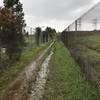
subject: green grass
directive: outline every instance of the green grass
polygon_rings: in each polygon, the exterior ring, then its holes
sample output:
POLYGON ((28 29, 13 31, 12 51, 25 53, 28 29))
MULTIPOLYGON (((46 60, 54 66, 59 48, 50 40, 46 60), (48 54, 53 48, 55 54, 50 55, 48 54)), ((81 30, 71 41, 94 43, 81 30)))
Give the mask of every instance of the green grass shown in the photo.
POLYGON ((80 70, 80 67, 76 64, 74 60, 71 56, 68 50, 68 49, 65 48, 62 43, 56 43, 56 49, 55 53, 52 58, 50 63, 49 70, 50 70, 47 81, 45 89, 45 91, 44 95, 43 100, 100 100, 100 95, 97 90, 93 87, 87 82, 85 77, 80 70))
POLYGON ((76 52, 78 52, 80 55, 81 56, 85 59, 89 60, 90 62, 95 64, 100 61, 100 53, 99 53, 95 50, 89 48, 83 45, 77 45, 75 46, 76 52))
POLYGON ((87 61, 88 61, 89 64, 93 66, 93 67, 96 71, 96 72, 100 74, 100 53, 95 50, 89 48, 83 45, 78 45, 78 44, 73 48, 77 50, 74 50, 77 52, 73 52, 79 55, 80 57, 81 58, 82 58, 87 61))
POLYGON ((12 82, 16 77, 29 63, 36 58, 37 54, 48 46, 48 42, 47 44, 42 45, 39 47, 36 46, 24 51, 19 62, 16 63, 11 66, 10 66, 5 70, 2 72, 0 72, 0 91, 7 87, 8 85, 8 83, 9 85, 11 81, 12 82))
POLYGON ((78 53, 81 57, 82 58, 86 59, 94 68, 97 72, 98 73, 100 74, 100 34, 93 34, 91 35, 86 36, 82 37, 79 37, 79 38, 74 46, 74 50, 75 48, 77 53, 78 51, 78 53))
POLYGON ((92 35, 83 37, 80 38, 78 42, 79 42, 84 45, 99 52, 100 52, 100 34, 96 34, 92 35))

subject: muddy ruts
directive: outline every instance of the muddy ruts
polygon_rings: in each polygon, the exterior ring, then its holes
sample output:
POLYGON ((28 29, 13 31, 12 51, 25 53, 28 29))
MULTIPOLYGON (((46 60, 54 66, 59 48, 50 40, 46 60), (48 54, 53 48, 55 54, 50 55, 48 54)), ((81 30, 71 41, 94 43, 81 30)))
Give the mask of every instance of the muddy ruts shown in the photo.
POLYGON ((44 89, 46 82, 47 77, 49 70, 48 69, 50 60, 53 54, 52 50, 51 53, 49 55, 42 64, 41 67, 40 72, 39 70, 38 75, 35 82, 34 81, 29 85, 31 85, 29 97, 27 100, 41 100, 44 93, 44 89))
POLYGON ((24 69, 18 76, 8 87, 7 89, 6 87, 5 91, 4 89, 0 95, 0 100, 25 100, 25 97, 27 100, 26 96, 27 98, 26 94, 28 90, 29 86, 27 85, 30 83, 31 79, 35 78, 34 79, 34 82, 37 76, 37 72, 39 71, 39 67, 38 67, 43 61, 45 56, 47 55, 48 51, 50 51, 51 47, 53 46, 54 42, 52 42, 48 48, 43 51, 39 54, 38 54, 37 58, 24 69))

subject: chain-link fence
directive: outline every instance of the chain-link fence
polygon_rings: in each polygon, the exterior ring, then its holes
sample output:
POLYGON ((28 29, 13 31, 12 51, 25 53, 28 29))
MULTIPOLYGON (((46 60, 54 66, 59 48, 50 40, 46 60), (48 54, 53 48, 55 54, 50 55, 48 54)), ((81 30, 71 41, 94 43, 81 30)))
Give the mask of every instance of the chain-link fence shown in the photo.
POLYGON ((87 12, 80 17, 65 29, 61 34, 61 39, 67 48, 69 48, 70 51, 72 55, 81 67, 82 70, 85 74, 88 80, 90 80, 95 86, 99 87, 100 85, 100 2, 93 7, 87 12))
POLYGON ((64 30, 68 31, 87 31, 96 30, 100 30, 100 2, 97 4, 85 13, 77 19, 64 30))

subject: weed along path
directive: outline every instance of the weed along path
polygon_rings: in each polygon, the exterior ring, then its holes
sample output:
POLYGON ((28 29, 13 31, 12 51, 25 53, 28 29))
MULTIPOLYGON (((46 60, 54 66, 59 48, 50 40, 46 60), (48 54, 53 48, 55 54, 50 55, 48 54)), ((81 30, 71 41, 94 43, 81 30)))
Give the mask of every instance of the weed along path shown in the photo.
MULTIPOLYGON (((33 92, 34 90, 32 89, 32 92, 31 89, 33 86, 32 84, 34 83, 36 84, 34 88, 36 89, 36 93, 35 93, 37 96, 38 91, 40 91, 38 95, 41 96, 42 94, 41 90, 39 90, 40 89, 42 89, 42 86, 43 88, 45 82, 45 78, 47 74, 48 70, 47 69, 49 61, 53 53, 51 52, 50 54, 51 49, 54 44, 54 43, 55 42, 51 43, 49 47, 39 54, 37 58, 30 64, 24 69, 24 71, 19 74, 15 81, 14 81, 9 85, 7 89, 3 91, 2 95, 0 96, 0 100, 35 100, 33 99, 29 99, 32 98, 31 94, 31 92, 34 94, 33 92), (40 88, 38 89, 37 90, 38 86, 40 88), (41 85, 40 83, 41 80, 41 85)), ((37 100, 39 99, 34 99, 37 100)))
POLYGON ((43 98, 42 100, 100 100, 100 92, 95 88, 91 85, 90 84, 86 79, 84 74, 81 72, 80 68, 75 61, 71 56, 71 55, 68 50, 68 49, 65 48, 63 44, 59 42, 58 44, 56 41, 55 45, 56 49, 54 47, 55 51, 51 59, 49 66, 49 72, 46 84, 44 93, 43 98))

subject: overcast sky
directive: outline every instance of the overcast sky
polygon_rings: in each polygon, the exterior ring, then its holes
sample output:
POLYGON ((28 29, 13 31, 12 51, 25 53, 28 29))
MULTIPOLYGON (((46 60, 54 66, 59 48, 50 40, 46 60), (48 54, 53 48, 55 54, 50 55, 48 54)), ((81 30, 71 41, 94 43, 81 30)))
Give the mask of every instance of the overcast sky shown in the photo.
MULTIPOLYGON (((49 26, 55 28, 56 28, 57 31, 61 31, 65 29, 68 25, 85 12, 99 1, 100 1, 100 0, 20 0, 23 4, 25 14, 25 18, 27 25, 33 27, 33 28, 38 26, 42 27, 43 26, 49 26)), ((0 0, 0 5, 2 5, 3 0, 0 0)))

